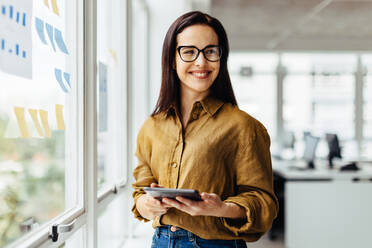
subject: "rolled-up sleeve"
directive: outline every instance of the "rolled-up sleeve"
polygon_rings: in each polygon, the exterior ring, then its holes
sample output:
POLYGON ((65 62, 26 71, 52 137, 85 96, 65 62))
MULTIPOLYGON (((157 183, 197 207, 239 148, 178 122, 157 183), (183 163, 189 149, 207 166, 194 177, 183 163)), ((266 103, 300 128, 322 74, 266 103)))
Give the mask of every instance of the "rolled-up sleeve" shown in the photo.
POLYGON ((270 151, 270 138, 265 128, 259 122, 252 131, 250 138, 241 141, 242 145, 238 149, 234 164, 235 173, 237 188, 237 195, 229 197, 224 201, 234 203, 244 208, 246 213, 246 218, 238 219, 222 218, 225 227, 237 236, 243 237, 247 234, 254 235, 258 239, 267 231, 271 228, 272 223, 276 216, 278 211, 278 201, 274 194, 273 185, 273 178, 270 151))
POLYGON ((145 194, 143 187, 147 187, 153 183, 157 182, 153 175, 149 164, 151 151, 151 141, 147 140, 144 128, 142 127, 138 135, 137 140, 137 148, 135 154, 138 160, 137 166, 134 170, 133 175, 136 181, 131 185, 134 189, 132 194, 134 201, 133 208, 132 206, 132 211, 134 214, 135 218, 148 222, 149 220, 141 216, 137 209, 136 204, 139 197, 145 194))

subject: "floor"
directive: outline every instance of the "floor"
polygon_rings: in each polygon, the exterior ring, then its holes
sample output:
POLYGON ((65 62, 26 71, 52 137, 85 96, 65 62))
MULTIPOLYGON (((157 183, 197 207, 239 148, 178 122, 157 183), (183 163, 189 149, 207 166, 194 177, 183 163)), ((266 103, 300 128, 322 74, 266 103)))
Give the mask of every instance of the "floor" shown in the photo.
MULTIPOLYGON (((148 247, 149 248, 151 245, 151 240, 154 229, 152 227, 150 222, 148 223, 144 223, 142 222, 137 225, 137 229, 135 230, 134 235, 131 239, 127 240, 122 248, 144 248, 148 247)), ((283 237, 279 237, 274 241, 270 241, 266 234, 259 241, 252 243, 247 243, 248 248, 285 248, 284 244, 283 237)))

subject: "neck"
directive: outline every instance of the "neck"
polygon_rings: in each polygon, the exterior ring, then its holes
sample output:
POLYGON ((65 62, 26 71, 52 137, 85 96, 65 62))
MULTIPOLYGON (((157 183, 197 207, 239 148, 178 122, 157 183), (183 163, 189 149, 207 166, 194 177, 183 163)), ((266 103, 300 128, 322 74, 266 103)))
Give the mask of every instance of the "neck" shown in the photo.
POLYGON ((186 89, 182 89, 182 86, 181 88, 180 95, 181 99, 180 100, 181 114, 188 113, 190 112, 194 102, 203 100, 205 98, 209 95, 209 90, 201 93, 197 92, 197 93, 186 89))

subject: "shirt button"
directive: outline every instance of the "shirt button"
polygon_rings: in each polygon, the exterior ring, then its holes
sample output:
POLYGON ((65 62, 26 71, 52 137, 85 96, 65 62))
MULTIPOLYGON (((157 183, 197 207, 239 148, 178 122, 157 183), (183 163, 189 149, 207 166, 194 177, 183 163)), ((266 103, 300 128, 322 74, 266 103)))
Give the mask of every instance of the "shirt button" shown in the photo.
POLYGON ((175 162, 170 165, 175 168, 177 167, 177 163, 175 162))

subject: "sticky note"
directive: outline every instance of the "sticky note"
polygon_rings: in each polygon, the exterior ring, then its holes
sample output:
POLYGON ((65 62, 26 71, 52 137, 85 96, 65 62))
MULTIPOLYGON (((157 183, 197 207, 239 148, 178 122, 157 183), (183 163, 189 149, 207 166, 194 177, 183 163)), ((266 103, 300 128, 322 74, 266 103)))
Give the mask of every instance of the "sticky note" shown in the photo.
POLYGON ((25 26, 26 26, 26 13, 23 13, 22 25, 25 26))
POLYGON ((31 117, 33 121, 35 127, 36 127, 38 134, 42 137, 45 135, 43 134, 41 126, 38 118, 37 111, 36 109, 30 109, 28 110, 31 117))
POLYGON ((109 51, 111 55, 115 61, 116 63, 117 61, 117 55, 115 50, 111 49, 109 49, 109 51))
POLYGON ((25 118, 24 108, 20 107, 14 107, 14 111, 17 119, 18 125, 21 135, 22 138, 29 138, 30 136, 27 126, 25 118))
POLYGON ((59 12, 56 0, 54 0, 50 1, 52 2, 52 6, 53 12, 58 15, 59 15, 59 12))
POLYGON ((55 52, 56 50, 53 37, 53 28, 50 24, 46 23, 45 24, 46 30, 50 41, 52 46, 54 50, 55 52))
POLYGON ((55 68, 55 75, 56 79, 60 86, 62 90, 66 93, 68 93, 68 91, 64 83, 63 82, 62 75, 62 71, 59 69, 55 68))
POLYGON ((68 51, 64 41, 62 35, 61 31, 59 29, 55 28, 54 31, 54 37, 57 44, 57 45, 62 52, 66 54, 68 54, 68 51))
POLYGON ((70 88, 71 88, 70 78, 70 74, 66 72, 63 73, 64 77, 64 78, 70 88))
POLYGON ((65 130, 65 124, 63 114, 63 110, 64 106, 59 104, 56 104, 55 106, 56 114, 57 126, 58 130, 65 130))
POLYGON ((48 121, 48 112, 44 110, 39 110, 39 112, 41 120, 46 136, 47 137, 51 137, 51 132, 48 121))
POLYGON ((49 0, 44 0, 45 7, 46 5, 49 9, 49 0))

